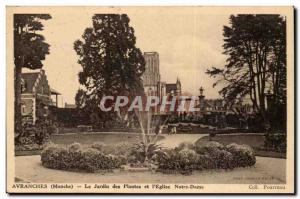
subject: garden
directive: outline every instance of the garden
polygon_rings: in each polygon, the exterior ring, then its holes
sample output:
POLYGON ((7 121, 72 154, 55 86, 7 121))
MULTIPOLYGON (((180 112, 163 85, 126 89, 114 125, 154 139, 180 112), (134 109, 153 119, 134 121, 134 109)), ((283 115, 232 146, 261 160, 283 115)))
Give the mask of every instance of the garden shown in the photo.
POLYGON ((143 168, 165 173, 173 173, 190 174, 194 171, 198 170, 221 169, 230 170, 239 167, 246 167, 253 166, 256 161, 253 149, 246 145, 230 144, 225 146, 217 142, 212 141, 208 142, 195 144, 189 143, 181 143, 178 147, 172 148, 163 148, 155 144, 150 144, 145 152, 145 147, 143 142, 134 144, 124 143, 120 143, 113 145, 109 145, 99 142, 84 146, 78 143, 75 143, 65 146, 49 143, 41 153, 41 161, 43 166, 52 169, 90 172, 109 171, 113 172, 116 169, 124 169, 129 167, 134 168, 143 168))

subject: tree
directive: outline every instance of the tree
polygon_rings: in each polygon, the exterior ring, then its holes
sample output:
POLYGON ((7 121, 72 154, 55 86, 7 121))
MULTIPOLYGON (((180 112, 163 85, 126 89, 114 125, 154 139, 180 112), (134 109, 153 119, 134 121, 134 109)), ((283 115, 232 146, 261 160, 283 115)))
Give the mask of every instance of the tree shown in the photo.
POLYGON ((141 51, 135 46, 136 42, 136 39, 134 35, 134 30, 129 24, 129 17, 125 14, 97 14, 92 17, 93 27, 85 30, 82 36, 82 40, 78 40, 74 42, 74 48, 79 58, 78 63, 82 66, 82 70, 79 74, 79 82, 85 88, 79 90, 76 96, 77 105, 85 107, 92 106, 94 111, 97 106, 98 111, 100 106, 100 102, 103 96, 114 96, 114 100, 117 95, 132 97, 143 93, 143 87, 141 77, 145 69, 145 61, 141 51))
POLYGON ((223 32, 224 40, 224 54, 228 56, 227 63, 223 69, 214 67, 206 72, 211 76, 219 78, 214 86, 222 82, 225 85, 219 92, 226 100, 228 104, 234 104, 249 95, 253 105, 253 109, 257 111, 265 124, 270 122, 267 116, 267 112, 266 99, 269 92, 272 96, 273 104, 271 108, 276 109, 276 105, 286 104, 286 23, 285 18, 279 15, 232 15, 230 18, 230 26, 224 26, 223 32))
POLYGON ((15 129, 16 135, 20 134, 22 130, 21 123, 21 78, 22 68, 37 69, 43 66, 42 62, 45 58, 46 54, 49 54, 49 44, 45 43, 45 39, 40 33, 43 29, 43 25, 41 21, 51 19, 51 16, 48 14, 14 14, 14 53, 15 75, 15 129))

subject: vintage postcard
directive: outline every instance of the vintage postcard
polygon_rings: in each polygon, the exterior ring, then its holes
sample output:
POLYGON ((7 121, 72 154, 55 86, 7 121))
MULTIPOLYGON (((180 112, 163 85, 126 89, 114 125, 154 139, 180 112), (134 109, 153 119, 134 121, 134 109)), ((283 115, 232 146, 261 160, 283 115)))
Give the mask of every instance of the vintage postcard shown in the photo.
POLYGON ((221 193, 264 193, 293 194, 295 190, 294 91, 294 7, 287 7, 135 7, 8 6, 6 10, 7 76, 7 193, 178 193, 182 194, 221 193))

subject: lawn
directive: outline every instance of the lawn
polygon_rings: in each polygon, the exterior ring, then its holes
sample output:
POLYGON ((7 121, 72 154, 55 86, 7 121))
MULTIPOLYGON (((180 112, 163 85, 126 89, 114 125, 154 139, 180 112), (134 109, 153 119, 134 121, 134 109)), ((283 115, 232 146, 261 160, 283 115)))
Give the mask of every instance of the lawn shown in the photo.
MULTIPOLYGON (((97 142, 102 142, 106 144, 107 145, 113 145, 126 142, 127 143, 132 144, 136 143, 141 142, 141 134, 139 133, 116 132, 98 132, 96 133, 77 133, 59 134, 51 135, 50 137, 50 141, 54 143, 59 145, 66 146, 75 142, 82 144, 84 146, 89 146, 94 143, 97 142)), ((15 155, 18 156, 39 155, 41 152, 41 150, 26 150, 24 151, 15 151, 15 155)), ((163 137, 165 136, 159 135, 157 140, 160 141, 165 138, 163 137)))
MULTIPOLYGON (((67 145, 71 144, 75 142, 81 143, 83 145, 90 145, 94 143, 95 142, 102 142, 108 145, 113 144, 121 143, 123 142, 132 143, 137 143, 141 141, 141 134, 137 133, 131 133, 119 132, 121 133, 113 132, 107 133, 101 132, 103 133, 84 133, 64 134, 60 134, 52 135, 50 139, 53 143, 61 145, 67 145)), ((157 140, 160 140, 164 138, 163 136, 159 136, 157 140)))
MULTIPOLYGON (((263 134, 218 134, 210 140, 215 141, 222 143, 223 145, 227 145, 233 143, 241 144, 245 144, 250 146, 254 149, 257 156, 268 157, 281 158, 285 158, 287 154, 271 151, 269 151, 263 150, 264 144, 264 139, 265 139, 263 134)), ((209 136, 205 136, 201 138, 196 142, 205 142, 209 141, 209 136)))

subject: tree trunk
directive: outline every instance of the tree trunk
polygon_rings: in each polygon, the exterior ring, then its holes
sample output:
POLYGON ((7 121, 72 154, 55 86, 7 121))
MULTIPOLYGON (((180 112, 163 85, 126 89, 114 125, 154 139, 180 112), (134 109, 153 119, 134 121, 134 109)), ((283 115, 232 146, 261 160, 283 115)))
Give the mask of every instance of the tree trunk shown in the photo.
POLYGON ((14 116, 15 122, 15 136, 17 136, 21 134, 22 132, 22 127, 21 104, 21 79, 22 67, 18 66, 16 66, 15 69, 15 104, 14 102, 15 107, 14 108, 15 112, 14 116))

